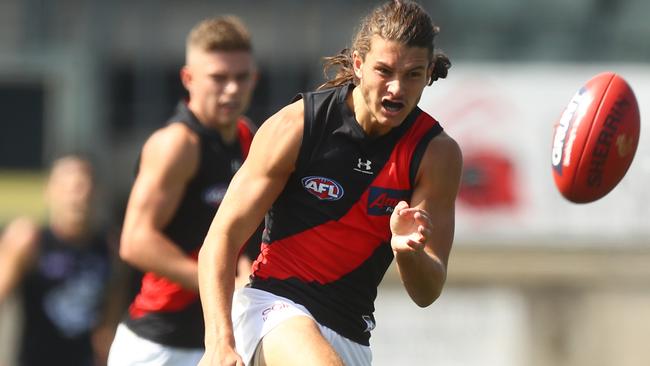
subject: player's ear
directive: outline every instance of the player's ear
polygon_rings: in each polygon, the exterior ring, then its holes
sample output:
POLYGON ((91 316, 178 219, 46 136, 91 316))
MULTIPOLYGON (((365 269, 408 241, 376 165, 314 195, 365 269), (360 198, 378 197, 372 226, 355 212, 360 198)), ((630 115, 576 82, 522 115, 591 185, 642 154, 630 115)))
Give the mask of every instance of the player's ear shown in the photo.
POLYGON ((181 68, 180 73, 180 78, 182 83, 185 88, 185 89, 189 90, 191 83, 192 79, 192 75, 190 70, 188 66, 186 65, 185 65, 181 68))
POLYGON ((352 64, 354 72, 356 78, 361 79, 362 77, 362 70, 363 60, 361 56, 358 51, 355 50, 352 54, 352 64))

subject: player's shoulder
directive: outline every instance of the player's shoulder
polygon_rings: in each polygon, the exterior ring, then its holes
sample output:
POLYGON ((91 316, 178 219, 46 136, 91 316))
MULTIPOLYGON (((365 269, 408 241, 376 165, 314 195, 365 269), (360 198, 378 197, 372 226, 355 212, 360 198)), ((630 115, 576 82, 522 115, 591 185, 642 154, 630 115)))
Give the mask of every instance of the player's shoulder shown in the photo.
POLYGON ((444 197, 448 199, 455 197, 462 174, 463 160, 461 149, 455 139, 448 135, 445 131, 441 131, 439 134, 430 140, 420 163, 416 179, 417 188, 427 190, 437 198, 444 197), (438 196, 438 194, 443 194, 443 196, 438 196))
POLYGON ((146 143, 169 145, 174 146, 199 143, 199 135, 183 122, 172 122, 158 129, 152 133, 146 143))
POLYGON ((260 127, 256 134, 251 147, 251 153, 246 161, 262 162, 263 165, 268 166, 282 167, 282 171, 291 171, 295 165, 302 140, 304 128, 304 109, 302 101, 296 101, 284 107, 266 120, 260 127))
POLYGON ((282 118, 286 120, 295 121, 295 120, 302 121, 304 114, 304 103, 302 99, 301 100, 297 100, 287 105, 280 110, 277 114, 280 118, 282 118))
POLYGON ((302 100, 298 100, 287 105, 273 115, 262 124, 258 133, 265 132, 269 130, 273 130, 275 134, 287 134, 291 136, 298 134, 302 137, 302 133, 304 126, 304 104, 302 100))
POLYGON ((198 135, 183 123, 175 123, 173 122, 155 131, 147 140, 142 148, 141 161, 141 167, 152 166, 166 166, 175 171, 175 167, 180 168, 189 172, 193 172, 197 165, 199 160, 200 151, 200 140, 198 135))
POLYGON ((430 141, 425 154, 437 161, 443 160, 451 164, 462 165, 462 152, 460 146, 456 140, 444 131, 442 131, 430 141))
POLYGON ((161 128, 152 133, 147 140, 143 148, 143 153, 151 151, 161 155, 190 153, 197 150, 200 140, 198 135, 186 125, 182 123, 173 122, 161 128))

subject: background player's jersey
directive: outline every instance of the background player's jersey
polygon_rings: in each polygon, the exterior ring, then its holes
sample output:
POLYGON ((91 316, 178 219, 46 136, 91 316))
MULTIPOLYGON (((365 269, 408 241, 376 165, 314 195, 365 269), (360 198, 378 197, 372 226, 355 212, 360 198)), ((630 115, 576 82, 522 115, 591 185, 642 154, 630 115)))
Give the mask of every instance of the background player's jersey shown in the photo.
POLYGON ((91 333, 100 321, 109 283, 111 260, 108 244, 103 234, 96 233, 88 237, 85 243, 67 243, 58 237, 49 229, 43 229, 39 246, 39 256, 34 268, 28 273, 22 286, 24 309, 24 325, 19 360, 20 366, 61 365, 79 366, 92 364, 93 350, 91 343, 91 333))
MULTIPOLYGON (((180 102, 174 115, 169 123, 182 123, 189 127, 200 139, 200 149, 199 166, 194 177, 189 182, 179 206, 170 222, 164 229, 164 233, 190 256, 196 259, 212 220, 222 200, 231 179, 247 156, 254 131, 252 124, 243 118, 238 121, 238 138, 234 144, 229 145, 224 143, 219 133, 203 126, 187 107, 186 103, 180 102)), ((144 273, 141 289, 130 307, 125 323, 130 329, 140 336, 165 345, 180 347, 202 348, 204 331, 203 316, 198 293, 184 289, 178 284, 152 273, 144 273)))
POLYGON ((267 215, 261 255, 255 263, 252 286, 286 297, 307 307, 318 322, 359 343, 367 345, 375 322, 373 314, 377 288, 393 258, 390 240, 389 218, 394 206, 401 200, 410 200, 414 180, 422 155, 430 140, 442 131, 441 125, 417 107, 400 126, 385 135, 374 138, 366 136, 344 101, 353 85, 303 94, 305 109, 304 135, 296 167, 285 188, 267 215))

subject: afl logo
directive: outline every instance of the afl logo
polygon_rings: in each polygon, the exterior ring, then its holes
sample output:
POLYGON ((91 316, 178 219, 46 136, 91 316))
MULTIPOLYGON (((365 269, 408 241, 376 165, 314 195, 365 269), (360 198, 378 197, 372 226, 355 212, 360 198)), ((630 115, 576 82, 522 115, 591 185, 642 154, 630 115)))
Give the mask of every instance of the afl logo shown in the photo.
POLYGON ((327 200, 331 201, 338 200, 343 197, 344 193, 342 186, 334 180, 328 178, 316 176, 310 176, 302 178, 302 185, 307 191, 321 200, 327 200))

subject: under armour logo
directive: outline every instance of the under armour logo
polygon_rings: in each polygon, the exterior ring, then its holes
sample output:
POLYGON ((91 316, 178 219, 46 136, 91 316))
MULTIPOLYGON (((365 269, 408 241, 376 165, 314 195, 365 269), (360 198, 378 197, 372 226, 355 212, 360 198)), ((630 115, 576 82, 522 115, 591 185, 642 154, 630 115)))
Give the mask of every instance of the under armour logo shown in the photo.
POLYGON ((358 158, 357 167, 353 170, 366 174, 373 174, 371 165, 372 161, 365 159, 365 161, 360 158, 358 158))

